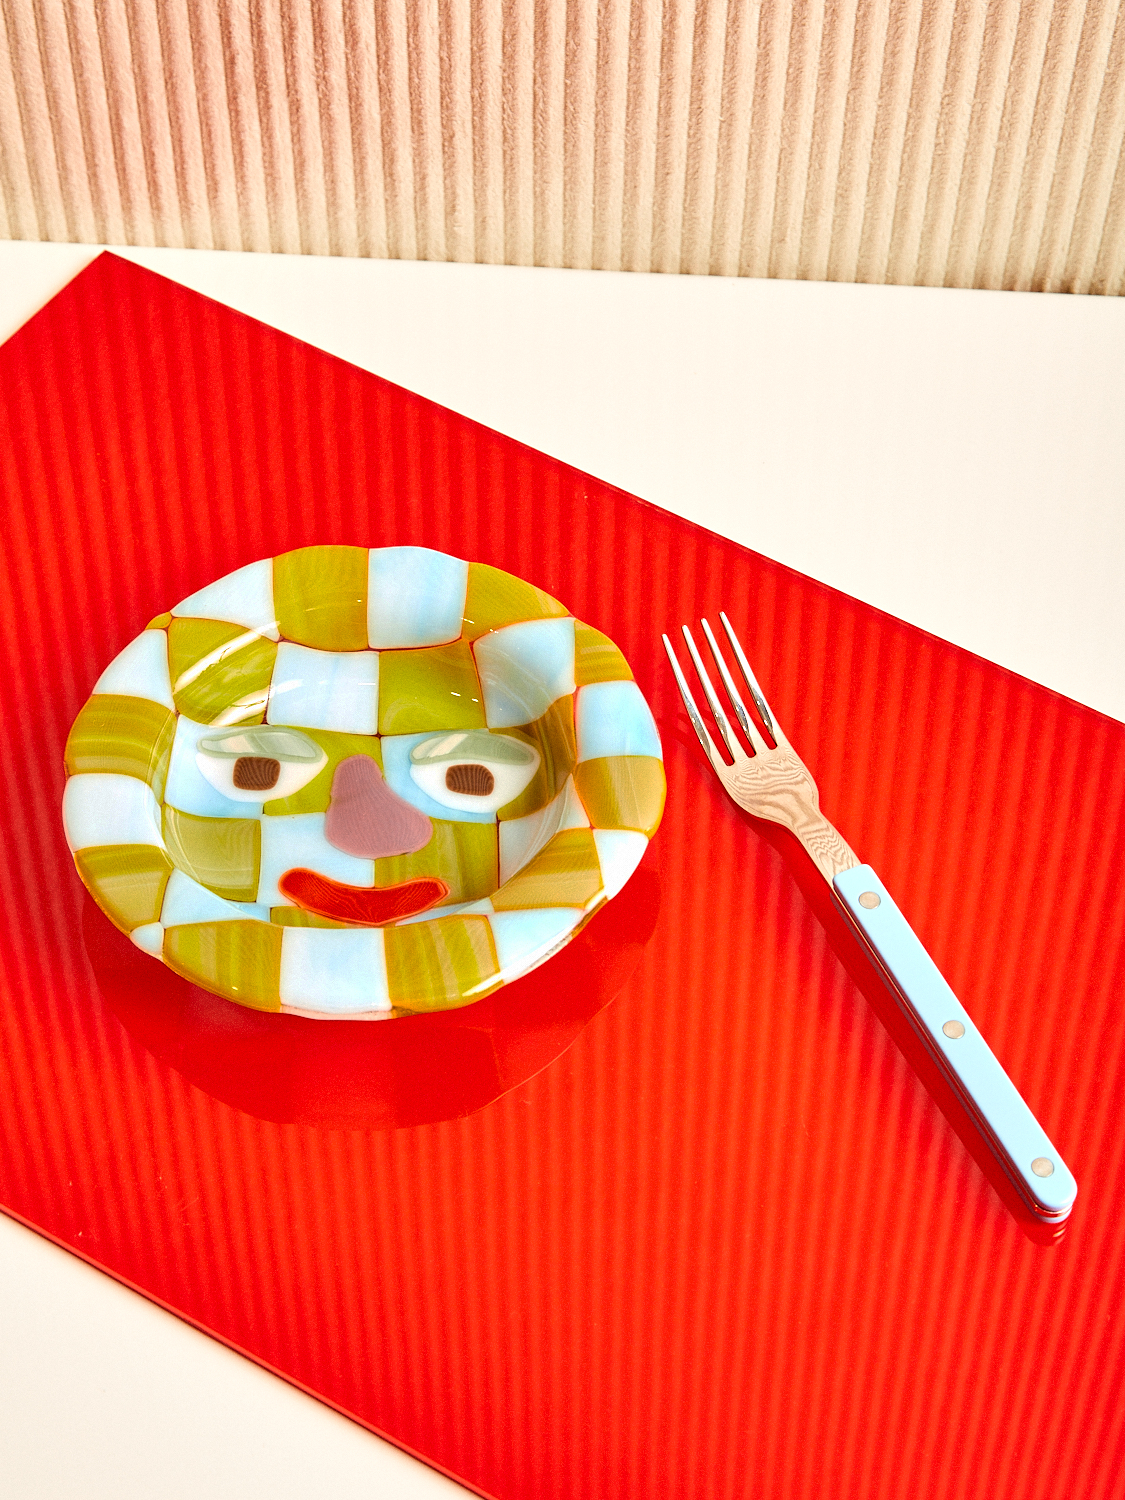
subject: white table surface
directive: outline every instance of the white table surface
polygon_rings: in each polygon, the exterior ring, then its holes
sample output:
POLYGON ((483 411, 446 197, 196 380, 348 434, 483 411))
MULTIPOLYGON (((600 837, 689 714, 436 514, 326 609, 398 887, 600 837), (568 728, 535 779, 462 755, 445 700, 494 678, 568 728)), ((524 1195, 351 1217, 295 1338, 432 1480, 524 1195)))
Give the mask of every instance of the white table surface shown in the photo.
MULTIPOLYGON (((1125 399, 1125 300, 164 250, 118 252, 1114 716, 1125 720, 1125 399)), ((7 1500, 187 1500, 450 1496, 466 1492, 17 1225, 0 1216, 0 1487, 7 1500)), ((0 339, 7 336, 97 253, 96 247, 0 242, 0 339)))

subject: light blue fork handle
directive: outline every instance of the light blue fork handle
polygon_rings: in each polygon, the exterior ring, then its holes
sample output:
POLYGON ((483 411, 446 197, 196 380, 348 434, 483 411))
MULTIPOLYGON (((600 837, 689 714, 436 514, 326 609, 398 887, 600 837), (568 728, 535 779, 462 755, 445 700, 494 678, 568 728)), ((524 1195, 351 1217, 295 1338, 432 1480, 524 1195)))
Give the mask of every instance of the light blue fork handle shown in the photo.
POLYGON ((834 883, 839 896, 883 968, 913 1024, 982 1128, 1012 1181, 1038 1215, 1058 1222, 1069 1215, 1078 1189, 1072 1174, 871 867, 862 865, 837 875, 834 883))

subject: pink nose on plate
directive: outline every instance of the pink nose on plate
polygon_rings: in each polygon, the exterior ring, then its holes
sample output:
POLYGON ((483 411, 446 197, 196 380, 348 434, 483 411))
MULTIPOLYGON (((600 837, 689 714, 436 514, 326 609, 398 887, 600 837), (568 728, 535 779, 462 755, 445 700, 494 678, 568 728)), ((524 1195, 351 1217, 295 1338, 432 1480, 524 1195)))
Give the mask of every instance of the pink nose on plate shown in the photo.
POLYGON ((335 771, 325 829, 327 840, 341 851, 363 858, 377 858, 417 852, 428 843, 432 835, 432 823, 427 816, 400 798, 386 783, 375 761, 366 755, 355 755, 340 762, 335 771))

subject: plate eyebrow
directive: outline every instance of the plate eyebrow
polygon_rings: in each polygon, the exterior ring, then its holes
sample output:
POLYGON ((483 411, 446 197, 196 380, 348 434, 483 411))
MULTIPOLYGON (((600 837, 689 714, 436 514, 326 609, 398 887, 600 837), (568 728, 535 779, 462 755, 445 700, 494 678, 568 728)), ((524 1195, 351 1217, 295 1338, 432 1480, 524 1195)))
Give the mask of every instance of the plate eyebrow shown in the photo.
POLYGON ((410 750, 409 759, 413 765, 436 764, 453 761, 468 763, 476 761, 495 764, 525 767, 537 764, 540 755, 533 747, 510 736, 493 733, 485 728, 471 731, 461 731, 422 740, 410 750))
POLYGON ((205 753, 226 759, 257 758, 275 759, 300 764, 311 764, 320 759, 323 753, 319 746, 298 731, 285 727, 268 725, 241 729, 224 735, 210 736, 199 740, 199 749, 205 753))

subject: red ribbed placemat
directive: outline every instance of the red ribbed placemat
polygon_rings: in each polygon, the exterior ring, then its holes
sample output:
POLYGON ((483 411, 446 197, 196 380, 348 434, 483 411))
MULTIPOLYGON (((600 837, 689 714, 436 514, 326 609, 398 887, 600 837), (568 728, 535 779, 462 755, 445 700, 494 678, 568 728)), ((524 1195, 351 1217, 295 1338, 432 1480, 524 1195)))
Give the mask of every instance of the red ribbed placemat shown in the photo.
POLYGON ((503 1500, 797 1500, 1120 1497, 1125 1466, 1122 1174, 1125 727, 109 254, 94 263, 0 350, 5 920, 0 941, 0 1201, 15 1215, 397 1442, 503 1500), (152 616, 240 564, 314 542, 423 544, 506 568, 544 587, 621 644, 659 718, 670 784, 667 817, 636 879, 559 959, 476 1008, 377 1027, 243 1013, 190 987, 131 947, 88 903, 65 848, 59 813, 66 731, 102 667, 152 616), (1030 1226, 830 909, 800 853, 717 794, 658 653, 659 631, 722 606, 733 616, 781 722, 817 777, 824 807, 862 858, 874 864, 1076 1173, 1079 1205, 1061 1236, 1030 1226))

